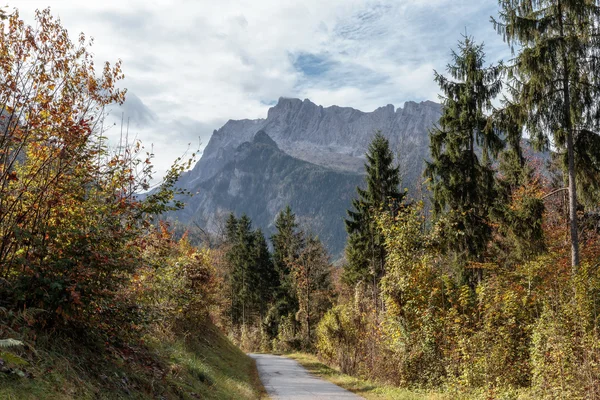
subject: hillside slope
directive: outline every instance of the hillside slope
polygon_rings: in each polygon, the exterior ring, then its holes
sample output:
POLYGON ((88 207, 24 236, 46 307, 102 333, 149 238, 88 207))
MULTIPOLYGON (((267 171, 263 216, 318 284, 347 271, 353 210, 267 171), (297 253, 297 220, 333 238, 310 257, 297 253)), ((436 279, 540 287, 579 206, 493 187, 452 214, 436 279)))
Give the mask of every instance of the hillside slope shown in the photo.
POLYGON ((281 150, 275 142, 263 131, 259 131, 250 142, 246 142, 238 146, 231 161, 211 178, 194 186, 192 190, 195 194, 192 198, 186 199, 187 207, 174 215, 181 221, 192 220, 203 226, 218 230, 228 212, 233 212, 237 215, 246 214, 251 217, 256 226, 261 227, 268 235, 274 231, 273 223, 276 215, 289 204, 297 216, 299 223, 310 232, 319 236, 335 255, 342 251, 346 236, 343 219, 357 185, 362 184, 363 176, 357 173, 336 171, 292 157, 281 150))
POLYGON ((28 376, 22 378, 2 373, 2 356, 6 357, 7 351, 0 355, 0 399, 31 400, 128 399, 192 399, 263 399, 264 389, 258 378, 254 362, 233 344, 212 324, 208 323, 193 335, 186 336, 161 333, 156 333, 146 337, 147 347, 120 352, 106 352, 103 346, 73 342, 54 338, 41 339, 34 355, 28 356, 29 365, 23 366, 28 376))

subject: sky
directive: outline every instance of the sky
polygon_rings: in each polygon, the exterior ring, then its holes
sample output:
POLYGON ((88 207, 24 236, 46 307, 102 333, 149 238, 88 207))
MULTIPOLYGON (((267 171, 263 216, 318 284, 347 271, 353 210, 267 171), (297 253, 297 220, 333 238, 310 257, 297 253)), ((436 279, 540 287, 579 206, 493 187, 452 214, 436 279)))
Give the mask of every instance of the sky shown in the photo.
MULTIPOLYGON (((497 16, 498 0, 148 0, 92 1, 70 0, 9 0, 9 10, 16 7, 25 23, 34 24, 34 10, 49 7, 74 39, 81 32, 94 38, 92 50, 97 64, 121 59, 126 77, 122 84, 128 91, 126 104, 111 111, 115 119, 129 121, 130 135, 154 146, 155 161, 159 174, 190 147, 192 151, 206 146, 213 131, 230 119, 265 118, 268 110, 281 97, 307 98, 317 104, 349 106, 368 112, 390 103, 401 108, 405 101, 438 100, 438 88, 433 79, 433 71, 443 72, 450 59, 450 52, 466 32, 485 45, 488 63, 510 58, 510 51, 490 22, 490 16, 497 16)), ((114 141, 120 134, 118 122, 106 135, 114 141)))

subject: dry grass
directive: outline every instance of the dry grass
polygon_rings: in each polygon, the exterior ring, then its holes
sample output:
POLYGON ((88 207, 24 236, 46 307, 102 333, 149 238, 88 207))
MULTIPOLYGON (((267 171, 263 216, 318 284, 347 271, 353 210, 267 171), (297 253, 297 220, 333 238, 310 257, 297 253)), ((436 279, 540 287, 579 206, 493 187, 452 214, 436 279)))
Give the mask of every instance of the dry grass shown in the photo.
POLYGON ((364 380, 344 374, 335 369, 329 367, 319 361, 316 356, 303 353, 293 353, 291 354, 286 354, 286 356, 296 360, 312 374, 327 380, 339 386, 355 393, 369 400, 379 400, 383 399, 400 400, 446 400, 451 397, 439 393, 427 392, 418 392, 392 386, 384 385, 375 382, 364 380))

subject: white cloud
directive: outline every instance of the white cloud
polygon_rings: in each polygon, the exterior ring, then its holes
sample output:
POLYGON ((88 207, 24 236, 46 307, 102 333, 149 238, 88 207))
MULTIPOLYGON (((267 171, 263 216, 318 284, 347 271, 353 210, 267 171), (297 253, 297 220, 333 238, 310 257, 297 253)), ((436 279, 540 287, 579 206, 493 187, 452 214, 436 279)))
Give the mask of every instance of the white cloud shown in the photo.
MULTIPOLYGON (((15 5, 27 23, 33 23, 33 10, 49 6, 73 35, 82 31, 95 38, 94 53, 98 62, 122 59, 126 78, 124 84, 133 95, 127 111, 132 121, 146 116, 143 123, 130 125, 132 133, 147 143, 154 142, 158 168, 163 170, 192 143, 194 148, 199 137, 205 146, 213 129, 219 128, 227 119, 265 118, 269 104, 281 96, 306 98, 323 105, 353 106, 368 111, 389 103, 400 106, 407 100, 437 100, 437 88, 432 79, 433 68, 443 72, 451 50, 465 29, 478 40, 487 42, 490 62, 508 55, 508 50, 487 20, 496 12, 496 1, 450 0, 302 0, 180 0, 128 0, 93 2, 74 0, 19 0, 15 5), (298 61, 301 54, 323 57, 324 62, 303 71, 298 61)), ((113 138, 120 129, 112 129, 113 138)))

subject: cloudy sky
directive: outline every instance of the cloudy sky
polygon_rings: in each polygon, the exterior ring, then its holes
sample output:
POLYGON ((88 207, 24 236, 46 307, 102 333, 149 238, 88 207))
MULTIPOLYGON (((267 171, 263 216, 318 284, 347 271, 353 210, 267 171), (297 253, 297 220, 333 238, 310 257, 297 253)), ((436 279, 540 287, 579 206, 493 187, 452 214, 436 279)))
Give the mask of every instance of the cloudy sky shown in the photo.
MULTIPOLYGON (((8 7, 18 7, 22 18, 32 24, 35 9, 49 7, 74 37, 81 31, 96 40, 93 49, 97 62, 123 60, 128 100, 123 108, 112 113, 130 119, 130 136, 136 135, 146 144, 154 144, 158 169, 163 170, 190 145, 195 148, 206 145, 212 132, 230 119, 263 118, 280 96, 307 98, 318 104, 348 106, 368 111, 387 104, 402 106, 405 101, 437 100, 438 89, 432 79, 434 69, 442 72, 449 60, 449 54, 465 30, 477 40, 485 42, 489 62, 510 58, 510 53, 488 20, 497 13, 497 0, 146 0, 92 1, 70 0, 12 0, 8 7)), ((116 126, 108 135, 113 137, 119 133, 116 126)))

